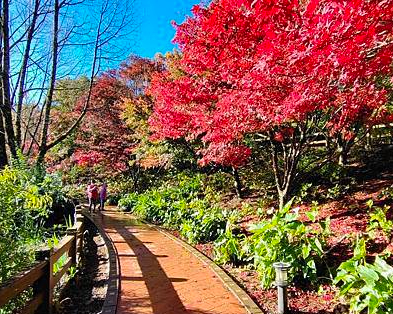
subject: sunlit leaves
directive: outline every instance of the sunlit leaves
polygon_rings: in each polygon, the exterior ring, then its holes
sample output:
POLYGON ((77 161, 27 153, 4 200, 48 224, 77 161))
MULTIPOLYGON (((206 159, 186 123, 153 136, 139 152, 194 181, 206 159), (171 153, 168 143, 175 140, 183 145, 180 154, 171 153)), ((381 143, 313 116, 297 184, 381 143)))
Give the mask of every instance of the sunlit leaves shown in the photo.
POLYGON ((183 137, 189 140, 201 139, 204 143, 202 163, 214 162, 238 166, 239 154, 243 154, 242 163, 246 160, 248 151, 241 148, 243 136, 250 133, 265 132, 275 127, 303 121, 317 112, 326 115, 328 122, 326 126, 332 134, 342 132, 343 138, 351 137, 353 123, 371 124, 386 116, 384 107, 387 100, 386 90, 375 83, 377 76, 391 75, 393 50, 393 3, 389 1, 334 1, 316 0, 301 2, 288 0, 272 1, 253 1, 222 0, 213 2, 207 7, 195 6, 192 11, 194 15, 177 27, 175 42, 179 44, 182 54, 176 65, 178 76, 173 76, 170 71, 154 77, 151 90, 157 101, 150 123, 155 138, 176 138, 183 137), (230 152, 240 145, 236 154, 230 152))
POLYGON ((36 184, 35 179, 30 170, 5 168, 0 173, 0 203, 1 207, 0 216, 0 283, 3 282, 16 272, 20 270, 34 260, 34 250, 40 239, 40 233, 41 229, 38 225, 38 218, 48 214, 48 209, 52 201, 51 197, 42 190, 42 186, 36 184))

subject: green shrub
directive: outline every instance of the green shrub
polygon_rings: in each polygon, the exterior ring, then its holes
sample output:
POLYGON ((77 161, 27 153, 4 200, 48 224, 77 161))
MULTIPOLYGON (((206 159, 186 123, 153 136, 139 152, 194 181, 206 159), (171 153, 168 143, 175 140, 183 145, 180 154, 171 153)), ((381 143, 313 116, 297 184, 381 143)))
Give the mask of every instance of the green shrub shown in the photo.
POLYGON ((334 280, 335 284, 340 286, 340 295, 346 298, 350 306, 351 313, 364 313, 367 309, 367 313, 374 314, 393 313, 393 300, 391 296, 393 295, 393 267, 389 265, 380 257, 376 256, 374 263, 372 264, 366 262, 366 244, 364 238, 357 241, 354 251, 354 256, 350 259, 344 262, 339 266, 337 275, 334 280))
POLYGON ((84 201, 87 199, 86 192, 86 186, 84 185, 78 184, 74 184, 72 185, 67 185, 62 188, 64 189, 62 189, 68 199, 72 200, 76 203, 80 201, 84 201))
POLYGON ((124 194, 130 193, 135 191, 135 181, 127 177, 119 176, 112 180, 108 180, 107 182, 108 186, 108 204, 113 205, 117 205, 119 200, 121 199, 124 194))
POLYGON ((211 206, 205 191, 203 175, 196 175, 192 177, 181 174, 177 178, 178 182, 175 186, 165 185, 158 189, 152 189, 141 194, 131 193, 119 200, 119 205, 123 210, 131 212, 140 218, 156 224, 161 224, 168 228, 179 231, 181 235, 191 243, 198 243, 205 242, 216 239, 223 231, 225 227, 225 218, 221 209, 211 206))
POLYGON ((296 194, 297 194, 296 198, 299 203, 306 201, 312 201, 317 199, 319 195, 319 191, 318 193, 320 186, 318 185, 315 186, 311 183, 305 183, 301 184, 296 194))
POLYGON ((209 207, 208 203, 203 200, 194 200, 188 203, 188 210, 187 217, 181 221, 180 234, 192 244, 199 243, 204 243, 215 239, 223 232, 226 223, 225 218, 220 208, 209 207))
MULTIPOLYGON (((18 163, 16 168, 6 168, 0 171, 0 280, 0 284, 7 280, 23 269, 31 264, 35 259, 35 250, 38 245, 42 243, 44 237, 43 220, 48 214, 49 209, 52 204, 52 198, 46 190, 48 189, 47 182, 39 182, 39 179, 32 170, 28 169, 22 163, 18 163)), ((31 294, 31 291, 27 291, 0 309, 0 313, 10 313, 26 302, 31 294)))
POLYGON ((239 214, 235 211, 230 212, 226 221, 225 229, 214 242, 214 258, 216 262, 220 264, 224 264, 229 262, 235 264, 245 261, 249 255, 249 252, 243 247, 245 242, 246 236, 243 234, 237 234, 237 223, 239 219, 239 214))
POLYGON ((269 219, 264 220, 259 223, 250 226, 250 230, 253 234, 249 239, 248 250, 253 253, 254 263, 261 277, 261 283, 263 287, 267 288, 272 285, 275 275, 273 263, 278 261, 289 262, 291 266, 289 275, 291 280, 295 277, 302 277, 311 281, 317 280, 317 273, 316 262, 323 256, 324 250, 324 238, 322 232, 303 223, 298 220, 298 214, 291 212, 292 201, 285 205, 283 209, 278 211, 269 219))
POLYGON ((130 212, 134 210, 134 208, 138 201, 138 194, 132 193, 125 195, 124 197, 119 200, 118 205, 123 211, 130 212))
POLYGON ((350 187, 350 185, 339 184, 337 183, 332 187, 328 188, 325 198, 328 199, 335 200, 345 195, 349 191, 350 187))
POLYGON ((383 207, 373 206, 373 200, 368 200, 367 205, 371 211, 370 216, 368 223, 367 230, 373 238, 376 230, 381 230, 385 237, 387 237, 391 242, 393 235, 392 236, 393 229, 393 221, 387 218, 388 211, 390 210, 390 206, 386 205, 383 207))
POLYGON ((233 187, 233 182, 232 184, 233 177, 232 175, 226 172, 220 170, 212 174, 210 174, 207 178, 206 184, 213 190, 220 191, 226 193, 231 191, 233 187))
POLYGON ((154 223, 158 224, 163 223, 163 219, 165 215, 166 210, 168 207, 165 197, 165 193, 161 193, 160 191, 156 190, 152 190, 147 193, 141 194, 138 199, 138 203, 134 206, 134 212, 138 214, 138 216, 142 217, 148 221, 154 223))
POLYGON ((242 249, 242 244, 244 239, 244 235, 236 235, 230 230, 226 229, 225 232, 220 235, 214 243, 214 259, 217 263, 222 264, 230 263, 237 264, 243 261, 244 252, 242 249))
POLYGON ((51 203, 51 197, 46 193, 34 182, 35 178, 28 171, 24 170, 6 168, 0 172, 0 277, 0 283, 3 282, 34 260, 34 246, 42 240, 42 229, 36 224, 40 217, 45 217, 48 213, 47 209, 51 203))
MULTIPOLYGON (((12 167, 7 167, 0 172, 0 284, 9 279, 20 271, 31 265, 34 261, 36 248, 46 242, 45 237, 51 234, 55 227, 56 217, 60 217, 62 223, 65 216, 69 216, 73 208, 63 189, 61 178, 58 174, 47 174, 41 166, 31 168, 20 153, 19 159, 12 161, 12 167)), ((32 289, 28 289, 6 305, 0 309, 0 314, 13 313, 27 302, 32 293, 32 289)))

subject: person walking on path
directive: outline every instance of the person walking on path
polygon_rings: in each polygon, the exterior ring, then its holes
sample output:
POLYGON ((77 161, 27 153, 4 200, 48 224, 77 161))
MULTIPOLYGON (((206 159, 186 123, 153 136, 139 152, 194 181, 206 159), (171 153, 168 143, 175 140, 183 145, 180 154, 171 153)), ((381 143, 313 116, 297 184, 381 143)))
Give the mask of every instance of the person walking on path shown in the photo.
POLYGON ((104 210, 104 206, 107 196, 107 184, 104 182, 102 182, 102 183, 99 194, 100 201, 100 205, 99 210, 102 211, 104 210))
POLYGON ((93 207, 93 211, 94 213, 96 209, 96 205, 98 198, 98 189, 92 179, 87 187, 87 195, 89 203, 89 212, 91 213, 93 207))

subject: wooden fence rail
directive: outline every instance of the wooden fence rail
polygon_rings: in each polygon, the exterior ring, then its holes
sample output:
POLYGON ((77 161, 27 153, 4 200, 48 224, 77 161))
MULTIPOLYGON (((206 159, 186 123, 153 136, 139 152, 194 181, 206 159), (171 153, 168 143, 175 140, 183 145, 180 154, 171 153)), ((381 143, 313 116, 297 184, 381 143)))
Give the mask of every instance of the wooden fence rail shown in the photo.
POLYGON ((25 314, 51 314, 52 312, 54 287, 59 283, 62 278, 71 267, 75 267, 79 262, 80 256, 83 246, 84 217, 81 213, 80 209, 77 209, 75 223, 73 227, 67 229, 67 234, 54 248, 45 247, 37 252, 35 264, 25 271, 20 273, 12 278, 4 284, 0 286, 0 308, 29 288, 33 288, 33 295, 30 301, 21 309, 16 313, 25 314), (62 262, 58 271, 54 274, 54 265, 65 255, 65 261, 62 262))

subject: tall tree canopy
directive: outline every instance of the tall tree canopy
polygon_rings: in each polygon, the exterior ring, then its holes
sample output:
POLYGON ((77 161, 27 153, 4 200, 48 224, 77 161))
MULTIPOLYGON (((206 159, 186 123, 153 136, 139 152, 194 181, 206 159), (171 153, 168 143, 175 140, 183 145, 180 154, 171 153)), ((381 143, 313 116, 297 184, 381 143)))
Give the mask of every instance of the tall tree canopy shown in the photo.
MULTIPOLYGON (((135 56, 131 56, 126 62, 122 63, 118 69, 110 70, 102 74, 93 82, 90 94, 90 104, 86 112, 84 122, 63 145, 59 146, 59 150, 50 155, 48 160, 52 167, 59 168, 66 168, 74 164, 91 169, 96 166, 100 167, 102 176, 114 175, 130 171, 130 163, 135 157, 136 150, 149 135, 147 121, 152 109, 152 98, 145 93, 145 89, 149 86, 152 73, 160 70, 160 62, 135 56)), ((89 93, 84 78, 76 80, 63 80, 58 82, 58 87, 64 87, 64 91, 55 93, 57 105, 52 113, 51 136, 56 137, 66 129, 83 112, 85 100, 89 93), (78 95, 75 90, 84 90, 84 92, 78 95)))
POLYGON ((193 9, 193 16, 177 27, 175 42, 179 44, 183 57, 179 62, 183 75, 175 76, 169 72, 155 76, 151 89, 157 101, 150 123, 156 138, 173 138, 184 137, 189 140, 200 139, 206 144, 201 151, 203 163, 213 162, 238 166, 244 162, 251 151, 242 143, 246 134, 264 134, 271 142, 273 163, 278 191, 282 204, 291 188, 300 156, 307 142, 307 136, 322 125, 332 134, 339 133, 344 137, 349 137, 354 123, 370 123, 383 114, 386 101, 386 91, 376 83, 378 77, 391 75, 393 50, 393 3, 389 1, 346 0, 342 1, 312 0, 307 2, 292 0, 269 1, 265 0, 218 0, 205 7, 196 5, 193 9), (277 159, 281 152, 283 160, 282 164, 277 159))
MULTIPOLYGON (((90 91, 86 97, 82 112, 65 131, 49 141, 49 127, 52 108, 55 104, 54 95, 57 81, 65 77, 76 77, 82 74, 88 75, 90 84, 101 71, 102 67, 110 65, 114 61, 125 58, 130 52, 131 45, 122 43, 120 46, 118 42, 133 31, 132 1, 111 1, 73 0, 67 1, 55 0, 35 1, 2 1, 0 5, 1 32, 0 41, 0 54, 1 58, 0 71, 0 168, 7 164, 9 155, 16 157, 18 148, 30 154, 34 151, 37 163, 42 165, 46 153, 67 138, 77 127, 83 119, 90 102, 90 91), (32 142, 37 151, 31 150, 32 142)), ((91 91, 92 83, 87 89, 91 91)))

